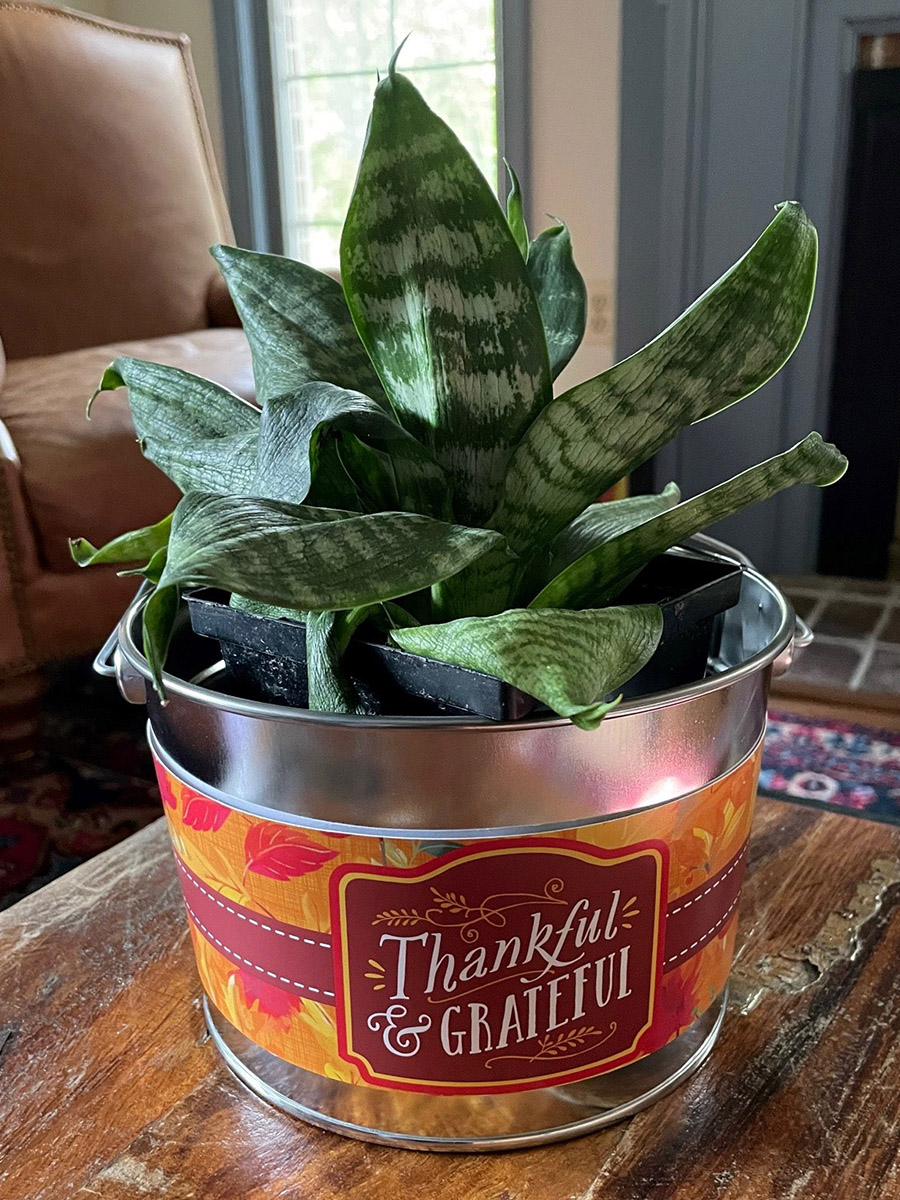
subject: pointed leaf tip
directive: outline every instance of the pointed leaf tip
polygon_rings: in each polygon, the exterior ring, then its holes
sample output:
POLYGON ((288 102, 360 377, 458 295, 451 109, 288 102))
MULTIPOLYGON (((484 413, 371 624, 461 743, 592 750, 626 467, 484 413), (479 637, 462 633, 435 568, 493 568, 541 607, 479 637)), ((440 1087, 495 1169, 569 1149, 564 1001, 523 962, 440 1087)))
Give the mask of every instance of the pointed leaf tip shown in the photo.
POLYGON ((406 43, 409 40, 412 30, 401 41, 394 51, 391 57, 388 68, 388 79, 395 80, 397 72, 396 69, 398 59, 406 43))
POLYGON ((506 204, 506 210, 507 222, 522 256, 527 261, 529 255, 530 245, 528 230, 524 210, 524 201, 519 181, 516 172, 505 157, 504 162, 509 178, 510 186, 506 204))
POLYGON ((531 602, 532 609, 592 606, 610 603, 650 559, 708 526, 796 484, 828 485, 842 477, 848 461, 832 444, 824 442, 819 433, 811 433, 794 447, 687 501, 667 507, 632 526, 621 529, 615 536, 592 547, 564 568, 531 602))
POLYGON ((86 418, 90 421, 93 405, 97 397, 102 391, 111 390, 124 386, 125 382, 118 369, 118 359, 105 368, 99 384, 89 399, 86 406, 86 418))

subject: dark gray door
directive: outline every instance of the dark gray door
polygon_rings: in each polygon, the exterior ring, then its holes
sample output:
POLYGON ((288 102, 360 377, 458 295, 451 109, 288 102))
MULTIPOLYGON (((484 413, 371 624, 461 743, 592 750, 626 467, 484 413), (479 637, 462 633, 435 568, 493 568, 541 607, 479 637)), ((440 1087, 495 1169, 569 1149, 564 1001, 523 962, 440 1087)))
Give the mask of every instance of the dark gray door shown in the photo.
MULTIPOLYGON (((623 6, 623 46, 619 320, 619 351, 628 354, 669 322, 743 253, 771 218, 775 202, 800 199, 820 231, 820 268, 817 295, 806 337, 788 367, 755 396, 685 433, 653 463, 656 485, 674 477, 690 495, 796 442, 811 428, 826 429, 849 108, 849 94, 859 35, 900 27, 900 2, 893 0, 626 0, 623 6)), ((821 498, 816 489, 802 487, 724 522, 715 533, 738 544, 764 569, 796 573, 815 569, 821 498)))

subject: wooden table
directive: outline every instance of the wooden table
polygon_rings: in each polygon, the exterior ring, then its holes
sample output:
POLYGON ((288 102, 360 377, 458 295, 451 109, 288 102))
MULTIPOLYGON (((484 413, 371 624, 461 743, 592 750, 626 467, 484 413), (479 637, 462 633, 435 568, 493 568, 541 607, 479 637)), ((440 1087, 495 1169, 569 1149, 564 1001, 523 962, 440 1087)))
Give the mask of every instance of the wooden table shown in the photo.
POLYGON ((760 804, 745 896, 732 1002, 720 1043, 708 1064, 676 1093, 626 1124, 568 1143, 506 1155, 445 1156, 390 1150, 319 1132, 265 1107, 231 1078, 208 1043, 174 869, 161 822, 0 914, 0 1195, 3 1200, 189 1200, 268 1200, 309 1197, 535 1200, 637 1200, 641 1198, 895 1200, 900 1194, 900 921, 892 919, 900 898, 900 829, 766 800, 760 804))

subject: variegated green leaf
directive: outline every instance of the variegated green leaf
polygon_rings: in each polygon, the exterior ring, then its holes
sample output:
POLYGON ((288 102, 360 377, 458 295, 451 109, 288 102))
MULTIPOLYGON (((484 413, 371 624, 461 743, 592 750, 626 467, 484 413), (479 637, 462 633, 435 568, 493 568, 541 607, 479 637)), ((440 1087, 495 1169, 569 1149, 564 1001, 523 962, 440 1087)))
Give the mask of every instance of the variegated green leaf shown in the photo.
POLYGON ((347 713, 367 713, 368 708, 358 695, 343 669, 342 660, 354 632, 373 611, 373 606, 364 606, 344 612, 309 612, 306 621, 306 637, 309 710, 316 711, 347 713))
POLYGON ((256 408, 223 387, 182 370, 133 358, 119 357, 107 368, 90 404, 102 392, 126 386, 135 427, 144 455, 158 466, 184 492, 198 489, 225 494, 247 492, 255 475, 259 413, 256 408))
POLYGON ((656 605, 644 605, 580 611, 515 609, 487 618, 466 618, 448 623, 393 631, 392 640, 407 651, 493 675, 546 703, 551 709, 585 729, 593 729, 612 705, 605 698, 633 676, 653 655, 662 632, 662 613, 656 605))
POLYGON ((827 486, 842 477, 848 461, 832 444, 824 442, 818 433, 812 433, 793 448, 748 470, 726 482, 651 518, 590 550, 557 575, 532 602, 532 608, 578 607, 603 604, 614 598, 649 560, 694 533, 790 486, 803 483, 827 486))
POLYGON ((430 110, 411 82, 392 68, 376 89, 370 124, 341 243, 342 279, 352 317, 403 426, 432 450, 451 480, 455 516, 476 525, 493 510, 511 451, 550 396, 549 365, 541 320, 523 258, 492 191, 452 131, 430 110))
POLYGON ((287 619, 304 625, 307 615, 305 611, 287 607, 274 605, 254 600, 232 593, 229 603, 230 607, 255 615, 277 619, 287 619))
POLYGON ((523 198, 518 178, 514 170, 508 161, 504 158, 504 164, 509 175, 510 187, 507 199, 506 208, 507 221, 517 245, 523 258, 527 260, 529 252, 529 237, 524 212, 523 198))
POLYGON ((816 231, 798 204, 786 203, 749 252, 667 329, 644 349, 593 379, 572 388, 549 404, 530 427, 509 464, 501 503, 490 524, 505 533, 515 549, 534 546, 552 537, 594 498, 657 451, 684 426, 720 411, 761 387, 788 359, 804 330, 813 294, 816 266, 816 231))
POLYGON ((256 478, 250 490, 256 496, 301 504, 307 497, 317 461, 319 436, 329 428, 343 429, 365 440, 387 443, 390 447, 391 480, 394 484, 395 506, 426 512, 432 505, 439 510, 446 492, 446 482, 442 472, 428 452, 398 424, 391 414, 364 395, 323 382, 312 382, 295 392, 269 399, 260 419, 256 478))
POLYGON ((219 244, 211 252, 223 273, 250 344, 258 400, 261 404, 317 379, 362 392, 385 405, 386 401, 379 381, 354 328, 340 284, 334 279, 302 263, 276 255, 253 252, 219 244))
POLYGON ((512 600, 521 571, 521 560, 512 552, 503 538, 498 544, 457 574, 433 587, 432 596, 434 615, 442 620, 449 620, 464 616, 492 616, 507 608, 512 600))
POLYGON ((123 534, 98 549, 84 538, 69 539, 69 547, 73 559, 79 566, 84 567, 100 564, 123 564, 149 561, 157 551, 167 546, 171 528, 172 518, 171 514, 156 524, 123 534))
POLYGON ((341 431, 335 443, 339 459, 358 496, 363 512, 402 511, 416 512, 446 520, 452 520, 452 511, 446 479, 442 471, 415 440, 410 438, 402 454, 397 451, 401 443, 393 442, 383 449, 367 443, 349 431, 341 431))
POLYGON ((587 289, 573 258, 571 240, 567 227, 561 223, 543 231, 531 244, 527 261, 528 271, 539 307, 547 341, 552 379, 556 378, 568 363, 581 343, 586 328, 587 308, 587 289))
POLYGON ((166 697, 163 676, 164 667, 177 615, 181 590, 176 586, 161 586, 157 584, 142 611, 142 641, 144 654, 148 662, 156 691, 163 701, 166 697))
POLYGON ((353 437, 336 432, 334 436, 330 436, 320 439, 316 467, 309 493, 305 502, 314 506, 360 512, 366 509, 360 489, 350 476, 340 456, 339 445, 347 438, 353 437))
POLYGON ((265 603, 310 611, 349 609, 397 597, 428 587, 460 569, 499 542, 498 535, 484 530, 450 525, 421 515, 395 512, 361 515, 261 499, 193 493, 183 499, 176 510, 162 585, 216 586, 265 603))
POLYGON ((529 597, 573 563, 594 548, 676 505, 680 499, 680 491, 676 484, 670 482, 660 494, 640 495, 591 505, 560 532, 544 551, 534 557, 523 587, 523 593, 529 597))

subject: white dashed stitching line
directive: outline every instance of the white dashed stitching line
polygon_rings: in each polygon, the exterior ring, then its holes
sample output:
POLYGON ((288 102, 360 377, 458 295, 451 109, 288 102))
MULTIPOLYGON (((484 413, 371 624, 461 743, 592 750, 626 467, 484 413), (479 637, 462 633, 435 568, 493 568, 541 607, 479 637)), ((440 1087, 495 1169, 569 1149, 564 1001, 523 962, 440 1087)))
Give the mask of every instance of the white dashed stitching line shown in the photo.
POLYGON ((208 938, 227 953, 253 969, 274 979, 279 979, 283 982, 291 984, 305 991, 334 998, 334 992, 319 989, 279 975, 262 967, 241 955, 218 939, 199 919, 187 901, 185 900, 186 907, 191 918, 204 934, 208 938))
POLYGON ((705 889, 692 899, 680 905, 668 910, 668 916, 672 916, 689 907, 700 900, 718 887, 740 864, 746 853, 747 847, 745 845, 738 857, 728 870, 714 883, 705 889))
POLYGON ((727 920, 734 910, 738 903, 739 897, 736 897, 728 909, 709 931, 700 937, 684 950, 673 956, 665 960, 664 966, 668 966, 689 954, 702 943, 712 936, 727 920))
POLYGON ((188 873, 184 865, 176 857, 176 864, 187 880, 209 899, 226 911, 247 922, 264 930, 289 939, 329 950, 333 949, 331 943, 327 941, 319 941, 283 931, 246 915, 226 904, 204 887, 188 873))

